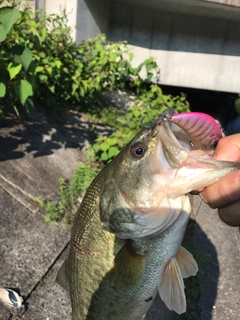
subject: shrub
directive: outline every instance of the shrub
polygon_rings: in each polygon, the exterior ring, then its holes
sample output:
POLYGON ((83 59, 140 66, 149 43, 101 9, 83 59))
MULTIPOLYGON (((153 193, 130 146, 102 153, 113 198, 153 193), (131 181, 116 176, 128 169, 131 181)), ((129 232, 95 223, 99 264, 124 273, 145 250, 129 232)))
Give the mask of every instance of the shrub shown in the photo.
POLYGON ((70 36, 66 11, 62 11, 60 15, 55 14, 47 15, 40 11, 32 13, 28 7, 21 11, 15 8, 7 7, 0 7, 0 24, 4 31, 4 35, 0 39, 0 61, 1 65, 0 88, 0 98, 4 99, 2 104, 10 104, 18 114, 18 104, 23 105, 30 114, 38 101, 47 109, 66 109, 73 108, 78 109, 91 103, 98 104, 97 92, 101 93, 124 87, 127 81, 132 86, 137 86, 143 82, 139 74, 143 67, 146 71, 146 79, 151 79, 153 72, 159 72, 156 63, 151 57, 134 69, 131 65, 132 55, 125 42, 114 43, 106 41, 105 35, 100 35, 94 39, 88 39, 79 45, 75 44, 70 36))

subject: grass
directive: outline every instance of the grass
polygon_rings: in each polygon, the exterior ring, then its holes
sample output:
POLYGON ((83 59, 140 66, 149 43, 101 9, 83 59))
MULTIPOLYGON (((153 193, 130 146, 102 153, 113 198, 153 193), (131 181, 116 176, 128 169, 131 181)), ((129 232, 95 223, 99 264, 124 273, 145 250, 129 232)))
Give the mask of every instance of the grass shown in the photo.
POLYGON ((61 177, 58 182, 59 186, 58 191, 58 201, 42 198, 37 198, 38 203, 45 209, 46 213, 44 216, 45 222, 56 221, 62 221, 66 223, 70 223, 73 221, 75 214, 83 196, 85 193, 88 187, 99 171, 98 167, 95 162, 93 153, 89 147, 83 153, 83 162, 77 165, 72 179, 69 181, 61 177))

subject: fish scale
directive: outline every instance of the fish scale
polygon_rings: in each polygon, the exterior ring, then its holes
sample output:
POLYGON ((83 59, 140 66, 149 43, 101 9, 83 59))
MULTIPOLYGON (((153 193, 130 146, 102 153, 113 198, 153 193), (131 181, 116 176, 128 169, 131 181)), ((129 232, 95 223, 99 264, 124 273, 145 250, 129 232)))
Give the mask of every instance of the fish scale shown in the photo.
POLYGON ((76 215, 70 243, 69 258, 67 261, 68 269, 69 274, 75 275, 69 279, 70 295, 75 297, 72 301, 73 319, 85 319, 87 314, 93 292, 96 291, 99 283, 114 260, 114 247, 115 237, 114 235, 101 229, 101 223, 98 212, 99 196, 99 192, 102 182, 101 175, 97 177, 97 178, 94 184, 89 187, 85 197, 76 215), (84 303, 78 303, 78 301, 84 301, 84 303))

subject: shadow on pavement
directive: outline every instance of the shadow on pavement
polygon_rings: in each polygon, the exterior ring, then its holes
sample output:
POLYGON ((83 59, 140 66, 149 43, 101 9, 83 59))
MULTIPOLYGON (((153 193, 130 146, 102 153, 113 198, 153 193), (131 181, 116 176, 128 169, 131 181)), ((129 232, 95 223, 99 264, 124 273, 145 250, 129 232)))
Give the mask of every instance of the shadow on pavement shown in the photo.
POLYGON ((97 134, 105 134, 110 132, 110 130, 91 122, 87 116, 73 111, 68 111, 61 119, 61 121, 55 121, 51 123, 42 113, 36 113, 34 116, 34 120, 20 120, 13 114, 8 114, 1 120, 0 131, 0 142, 1 148, 0 157, 0 161, 23 158, 26 153, 31 154, 34 158, 53 154, 54 152, 62 147, 67 148, 73 148, 81 150, 83 148, 87 141, 93 142, 97 134))

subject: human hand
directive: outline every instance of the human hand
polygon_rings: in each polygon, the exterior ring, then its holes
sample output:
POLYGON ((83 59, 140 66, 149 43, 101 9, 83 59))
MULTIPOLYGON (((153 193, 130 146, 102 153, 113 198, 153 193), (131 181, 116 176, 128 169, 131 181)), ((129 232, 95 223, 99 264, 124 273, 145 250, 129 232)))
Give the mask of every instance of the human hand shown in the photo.
MULTIPOLYGON (((227 224, 231 226, 240 226, 240 170, 229 173, 225 176, 215 183, 208 187, 203 190, 200 194, 201 198, 212 208, 218 208, 218 212, 221 219, 227 224)), ((214 153, 213 158, 219 160, 225 160, 229 161, 240 162, 240 134, 237 134, 226 137, 219 140, 217 147, 214 153)))

